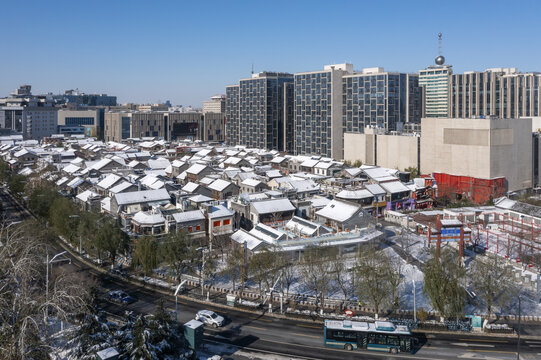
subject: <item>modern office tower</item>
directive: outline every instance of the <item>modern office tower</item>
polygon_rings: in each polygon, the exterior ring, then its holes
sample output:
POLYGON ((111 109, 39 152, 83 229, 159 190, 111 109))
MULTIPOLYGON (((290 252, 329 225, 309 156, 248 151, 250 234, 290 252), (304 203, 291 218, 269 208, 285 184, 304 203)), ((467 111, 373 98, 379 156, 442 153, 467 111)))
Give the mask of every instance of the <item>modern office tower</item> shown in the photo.
POLYGON ((279 150, 289 154, 293 154, 295 150, 294 147, 294 136, 295 132, 294 127, 294 104, 295 100, 294 91, 294 83, 289 82, 284 84, 284 101, 285 101, 283 109, 284 113, 284 119, 288 119, 284 123, 284 137, 283 148, 279 150))
POLYGON ((117 100, 116 96, 109 96, 106 94, 86 94, 77 90, 66 90, 64 94, 52 95, 52 98, 58 102, 81 105, 92 106, 117 106, 117 100))
POLYGON ((203 103, 202 110, 203 114, 209 113, 225 113, 225 109, 226 95, 220 94, 219 95, 215 95, 211 97, 209 101, 204 101, 203 103))
POLYGON ((241 79, 238 88, 232 87, 226 87, 226 125, 228 129, 228 142, 233 145, 243 145, 249 147, 268 149, 283 150, 286 136, 284 132, 287 127, 286 123, 293 120, 285 117, 284 107, 289 106, 285 104, 284 93, 284 87, 289 83, 293 83, 293 75, 287 73, 261 72, 248 79, 241 79), (238 112, 233 97, 238 93, 238 112))
POLYGON ((225 130, 225 114, 223 113, 208 112, 204 114, 201 129, 201 140, 207 142, 212 141, 219 142, 223 142, 225 139, 224 128, 225 130))
POLYGON ((493 116, 505 118, 530 117, 536 117, 541 116, 541 103, 540 99, 541 89, 541 73, 519 73, 516 68, 494 68, 479 72, 466 72, 462 74, 451 75, 449 115, 454 118, 466 118, 478 116, 493 116))
POLYGON ((232 146, 239 144, 239 89, 240 89, 239 85, 226 86, 226 101, 225 120, 226 144, 232 146))
POLYGON ((438 117, 448 117, 449 107, 449 91, 450 79, 452 72, 452 66, 448 65, 442 65, 429 66, 425 69, 419 71, 419 83, 423 88, 423 98, 424 102, 423 117, 431 118, 438 117))
POLYGON ((342 93, 343 95, 342 76, 353 74, 353 64, 348 64, 325 65, 324 70, 320 71, 298 73, 294 74, 294 85, 295 107, 294 111, 295 147, 295 154, 311 154, 332 157, 336 159, 343 159, 343 153, 342 93))
POLYGON ((132 113, 130 112, 120 111, 122 112, 106 112, 104 116, 104 141, 111 141, 120 142, 127 139, 132 137, 131 127, 132 123, 131 121, 132 113))
POLYGON ((201 139, 200 129, 201 129, 203 121, 203 114, 200 112, 170 112, 165 115, 166 126, 167 130, 166 139, 170 141, 190 138, 194 140, 197 139, 201 139))
POLYGON ((365 126, 381 128, 388 131, 397 130, 402 130, 403 125, 411 122, 420 123, 422 111, 422 90, 419 86, 417 74, 395 73, 385 72, 383 68, 366 68, 361 72, 343 76, 343 124, 345 132, 364 132, 365 126))
POLYGON ((39 140, 44 137, 48 137, 57 132, 57 113, 58 109, 54 106, 54 103, 40 96, 35 96, 31 94, 31 85, 23 85, 13 93, 11 97, 0 99, 0 128, 9 129, 22 134, 24 139, 34 139, 39 140))
POLYGON ((58 112, 58 133, 67 135, 78 134, 82 134, 88 137, 94 137, 103 138, 104 109, 94 109, 76 110, 60 109, 58 112))

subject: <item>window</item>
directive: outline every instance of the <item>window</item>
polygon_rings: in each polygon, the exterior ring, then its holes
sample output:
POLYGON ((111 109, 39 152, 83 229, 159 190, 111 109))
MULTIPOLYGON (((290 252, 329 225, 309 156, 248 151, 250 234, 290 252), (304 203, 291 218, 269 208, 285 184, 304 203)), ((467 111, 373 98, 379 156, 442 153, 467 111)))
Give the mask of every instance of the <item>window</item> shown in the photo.
POLYGON ((221 225, 219 219, 218 221, 214 221, 213 224, 214 227, 219 227, 221 225))
POLYGON ((224 227, 226 225, 230 225, 231 221, 230 223, 230 219, 225 219, 223 222, 224 227))

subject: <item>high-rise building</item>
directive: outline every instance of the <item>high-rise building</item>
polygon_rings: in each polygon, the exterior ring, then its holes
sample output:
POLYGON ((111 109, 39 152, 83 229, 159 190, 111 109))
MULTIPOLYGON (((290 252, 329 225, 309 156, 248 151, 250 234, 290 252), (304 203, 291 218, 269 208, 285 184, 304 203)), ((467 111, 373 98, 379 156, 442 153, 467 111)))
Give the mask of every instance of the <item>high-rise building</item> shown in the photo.
POLYGON ((105 113, 104 120, 104 141, 113 141, 120 142, 127 139, 132 137, 131 126, 132 122, 131 121, 132 113, 124 111, 116 112, 109 111, 105 113))
POLYGON ((227 140, 229 144, 251 147, 284 151, 287 135, 283 132, 288 128, 287 123, 293 120, 289 118, 284 118, 288 113, 283 111, 288 105, 284 97, 286 84, 293 83, 293 75, 288 73, 262 72, 257 74, 253 74, 251 78, 240 80, 238 87, 232 86, 226 88, 226 116, 227 140), (233 98, 238 95, 238 100, 233 98))
POLYGON ((505 118, 530 117, 536 117, 541 116, 541 103, 540 99, 541 89, 541 73, 521 73, 515 68, 494 68, 481 72, 466 72, 462 74, 452 74, 450 81, 450 93, 449 116, 453 118, 467 118, 477 116, 493 116, 505 118))
POLYGON ((170 141, 189 138, 194 139, 201 139, 201 131, 203 120, 203 114, 200 112, 170 112, 166 114, 167 130, 166 139, 170 141))
POLYGON ((422 110, 422 90, 419 86, 419 78, 417 74, 396 73, 386 72, 382 67, 364 69, 360 72, 343 76, 343 126, 345 132, 363 132, 366 126, 381 128, 388 131, 401 130, 402 126, 410 122, 419 123, 421 118, 422 110))
POLYGON ((202 110, 203 114, 209 113, 225 113, 225 109, 226 95, 218 94, 220 95, 215 95, 211 97, 209 101, 204 101, 203 103, 202 110))
POLYGON ((343 93, 342 76, 353 74, 353 64, 348 64, 325 65, 324 70, 320 71, 298 73, 294 74, 294 94, 295 98, 294 119, 295 154, 311 154, 331 157, 338 159, 343 159, 343 147, 342 98, 343 93))
POLYGON ((57 132, 57 114, 58 108, 55 107, 53 102, 48 100, 42 96, 35 96, 31 94, 31 85, 23 85, 13 93, 11 97, 0 99, 0 128, 9 129, 22 134, 24 139, 34 139, 39 140, 44 137, 48 137, 57 132))
POLYGON ((448 117, 449 107, 449 95, 450 79, 452 72, 452 66, 448 65, 442 65, 429 66, 425 69, 419 71, 419 85, 423 87, 423 98, 424 102, 423 117, 429 118, 442 117, 448 117))

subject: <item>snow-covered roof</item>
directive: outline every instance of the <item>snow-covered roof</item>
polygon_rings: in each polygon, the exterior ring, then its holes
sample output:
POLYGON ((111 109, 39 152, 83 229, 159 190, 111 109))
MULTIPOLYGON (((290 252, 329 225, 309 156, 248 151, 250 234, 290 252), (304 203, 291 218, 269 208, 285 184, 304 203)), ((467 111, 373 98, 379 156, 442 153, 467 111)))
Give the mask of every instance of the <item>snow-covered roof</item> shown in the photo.
POLYGON ((187 184, 182 187, 182 190, 188 193, 193 193, 200 185, 196 183, 192 182, 188 182, 187 184))
POLYGON ((252 178, 248 178, 243 181, 242 180, 242 185, 253 187, 255 187, 262 183, 262 182, 256 179, 252 178))
POLYGON ((165 169, 171 165, 170 161, 168 159, 162 158, 159 158, 155 159, 149 159, 148 162, 149 168, 154 169, 165 169))
POLYGON ((79 166, 72 164, 70 164, 68 165, 62 169, 65 172, 69 174, 72 174, 76 172, 81 169, 79 166))
POLYGON ((338 198, 359 200, 357 199, 371 198, 374 196, 371 192, 365 189, 362 189, 358 190, 343 190, 336 194, 337 199, 338 198))
POLYGON ((188 200, 195 203, 202 203, 207 202, 215 200, 214 199, 210 197, 204 195, 198 194, 199 195, 192 196, 187 199, 188 200))
POLYGON ((360 206, 352 203, 341 201, 334 199, 322 209, 316 212, 316 215, 321 216, 325 218, 340 222, 344 222, 351 218, 360 208, 360 206))
POLYGON ((204 220, 205 216, 201 210, 192 210, 194 211, 189 211, 171 214, 176 222, 179 223, 194 221, 204 220))
POLYGON ((163 189, 141 191, 127 192, 115 194, 115 197, 118 205, 126 205, 147 202, 169 201, 170 199, 169 193, 165 189, 161 188, 163 189))
POLYGON ((285 160, 286 160, 286 158, 281 156, 278 156, 274 158, 270 161, 272 162, 270 163, 279 164, 285 160))
POLYGON ((296 216, 295 216, 286 223, 285 227, 287 230, 300 233, 301 235, 312 236, 316 235, 318 231, 321 227, 321 225, 296 216))
POLYGON ((390 175, 388 171, 386 169, 379 167, 375 167, 373 168, 367 168, 363 169, 364 173, 369 177, 375 180, 387 179, 390 175))
POLYGON ((75 177, 75 178, 71 180, 71 181, 67 183, 67 186, 73 188, 73 189, 78 187, 80 185, 86 180, 80 177, 75 177))
POLYGON ((384 189, 389 193, 394 194, 392 193, 396 193, 407 192, 411 190, 402 183, 403 182, 397 181, 394 181, 390 182, 380 183, 380 186, 384 189))
POLYGON ((212 190, 221 192, 221 191, 225 190, 228 186, 232 184, 231 182, 221 179, 217 179, 208 186, 208 188, 212 190))
POLYGON ((190 174, 194 174, 196 175, 200 173, 202 171, 208 167, 206 165, 195 163, 197 164, 194 164, 187 169, 186 172, 190 174))
POLYGON ((234 215, 235 211, 232 210, 223 205, 214 205, 208 208, 208 216, 210 219, 214 219, 226 217, 230 217, 234 215))
POLYGON ((89 198, 92 198, 100 196, 96 193, 90 190, 87 190, 82 193, 77 195, 76 198, 82 201, 83 202, 87 202, 89 198))
POLYGON ((63 185, 64 184, 69 181, 69 178, 67 177, 64 177, 60 178, 60 179, 56 181, 56 185, 59 186, 63 185))
POLYGON ((350 176, 355 177, 359 175, 362 171, 360 168, 353 167, 355 168, 349 168, 345 169, 345 173, 346 171, 350 176))
POLYGON ((262 240, 258 239, 258 238, 242 229, 240 229, 231 235, 231 239, 236 242, 242 245, 246 242, 247 246, 247 249, 252 251, 258 247, 263 243, 262 240))
POLYGON ((109 192, 115 194, 123 191, 133 185, 133 184, 127 181, 123 181, 114 186, 109 189, 109 192))
POLYGON ((153 225, 160 224, 165 222, 165 219, 162 214, 158 213, 153 213, 149 212, 139 211, 133 216, 132 221, 136 222, 142 225, 153 225))
POLYGON ((386 194, 386 192, 380 185, 376 184, 367 184, 366 183, 365 188, 374 195, 381 195, 386 194))
POLYGON ((323 207, 327 205, 331 200, 325 197, 315 197, 310 199, 311 205, 313 207, 323 207))
POLYGON ((265 224, 260 223, 251 228, 253 229, 248 232, 252 235, 268 243, 275 243, 280 240, 286 237, 286 233, 280 230, 275 229, 265 224))
POLYGON ((114 185, 119 181, 121 180, 121 177, 115 174, 110 174, 105 177, 99 182, 98 182, 97 186, 103 189, 108 189, 114 185))
POLYGON ((311 168, 315 166, 319 161, 319 160, 312 159, 308 159, 301 163, 300 166, 306 167, 310 167, 311 168))
POLYGON ((274 199, 252 202, 251 205, 258 214, 266 214, 279 212, 292 211, 296 209, 290 201, 286 197, 281 199, 274 199))

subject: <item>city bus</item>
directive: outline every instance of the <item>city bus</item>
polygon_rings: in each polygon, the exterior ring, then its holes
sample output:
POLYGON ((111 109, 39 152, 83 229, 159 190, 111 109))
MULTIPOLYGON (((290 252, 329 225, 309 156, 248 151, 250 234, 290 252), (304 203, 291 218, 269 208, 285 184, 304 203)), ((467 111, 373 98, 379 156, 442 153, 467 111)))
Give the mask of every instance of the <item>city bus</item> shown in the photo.
POLYGON ((324 331, 324 345, 327 347, 339 348, 348 350, 359 349, 363 349, 386 352, 395 354, 399 352, 407 353, 408 352, 413 353, 414 349, 414 340, 410 331, 407 326, 397 326, 390 322, 378 321, 374 323, 363 322, 359 322, 348 320, 341 321, 335 320, 325 320, 324 331))

